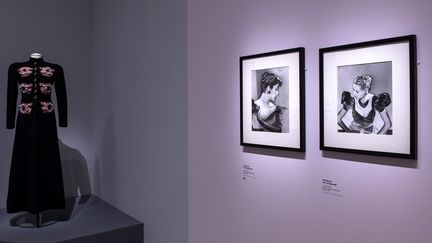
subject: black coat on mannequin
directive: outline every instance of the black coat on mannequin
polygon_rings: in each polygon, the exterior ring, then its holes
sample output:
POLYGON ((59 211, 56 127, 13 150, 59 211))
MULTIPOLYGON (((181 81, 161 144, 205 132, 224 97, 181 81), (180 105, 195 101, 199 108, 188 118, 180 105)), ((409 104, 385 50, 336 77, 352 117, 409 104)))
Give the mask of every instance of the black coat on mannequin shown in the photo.
POLYGON ((54 89, 57 96, 59 127, 67 127, 67 103, 65 81, 62 66, 45 62, 41 57, 35 58, 31 57, 29 61, 20 63, 14 63, 10 65, 8 75, 7 106, 7 129, 15 129, 15 137, 12 155, 7 203, 7 213, 13 213, 24 211, 36 214, 46 210, 65 208, 65 203, 61 163, 58 142, 56 119, 54 106, 51 99, 51 94, 54 89), (21 93, 21 101, 17 108, 18 91, 21 93))

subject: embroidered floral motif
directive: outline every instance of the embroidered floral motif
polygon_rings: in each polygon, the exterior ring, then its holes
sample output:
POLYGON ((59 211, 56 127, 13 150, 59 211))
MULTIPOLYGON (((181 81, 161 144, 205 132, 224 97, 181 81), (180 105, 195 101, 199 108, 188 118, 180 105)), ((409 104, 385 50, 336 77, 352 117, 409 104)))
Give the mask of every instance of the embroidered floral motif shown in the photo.
POLYGON ((40 68, 40 72, 43 76, 50 77, 54 75, 54 72, 55 70, 49 67, 40 67, 39 70, 40 68))
POLYGON ((48 83, 41 83, 39 84, 40 86, 40 91, 44 94, 50 94, 52 92, 53 86, 52 84, 48 83))
POLYGON ((33 68, 29 67, 24 67, 26 66, 19 68, 18 67, 18 71, 21 77, 26 77, 32 74, 33 70, 33 68))
POLYGON ((33 84, 31 83, 20 83, 19 86, 20 89, 23 94, 30 94, 32 92, 33 84))
POLYGON ((42 113, 52 113, 54 109, 53 103, 51 102, 40 102, 41 106, 42 113))
POLYGON ((34 104, 30 103, 23 103, 19 105, 19 112, 22 114, 30 114, 32 110, 32 105, 34 104))

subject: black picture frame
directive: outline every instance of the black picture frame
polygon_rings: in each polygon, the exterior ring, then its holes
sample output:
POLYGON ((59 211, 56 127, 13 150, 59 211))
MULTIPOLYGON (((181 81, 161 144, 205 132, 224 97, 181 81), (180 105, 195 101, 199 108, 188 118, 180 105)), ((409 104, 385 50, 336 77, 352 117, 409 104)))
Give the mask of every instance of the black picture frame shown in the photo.
POLYGON ((417 68, 416 35, 411 35, 403 36, 325 48, 319 49, 320 109, 320 150, 344 152, 413 159, 417 159, 417 68))
POLYGON ((301 47, 258 54, 243 56, 240 57, 240 143, 243 146, 248 146, 305 152, 305 98, 304 94, 305 78, 305 49, 301 47))

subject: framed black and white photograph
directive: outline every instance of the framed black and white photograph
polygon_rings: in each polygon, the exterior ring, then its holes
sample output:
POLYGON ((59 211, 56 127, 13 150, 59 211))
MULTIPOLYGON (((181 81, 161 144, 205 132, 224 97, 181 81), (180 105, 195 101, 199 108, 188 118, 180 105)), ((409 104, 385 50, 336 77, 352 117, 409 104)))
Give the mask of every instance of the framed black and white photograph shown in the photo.
POLYGON ((349 152, 415 159, 417 150, 417 114, 417 98, 416 85, 417 81, 416 64, 416 39, 415 35, 405 36, 325 48, 320 49, 320 146, 322 150, 349 152))
POLYGON ((291 49, 245 56, 240 57, 241 101, 241 145, 250 146, 266 147, 299 151, 305 151, 304 118, 304 48, 291 49))

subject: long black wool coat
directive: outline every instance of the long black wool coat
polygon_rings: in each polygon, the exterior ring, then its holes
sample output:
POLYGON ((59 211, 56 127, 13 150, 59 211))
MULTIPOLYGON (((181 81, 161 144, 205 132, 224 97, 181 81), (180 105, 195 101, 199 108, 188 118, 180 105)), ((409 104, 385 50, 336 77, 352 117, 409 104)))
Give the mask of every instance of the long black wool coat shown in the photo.
POLYGON ((65 203, 61 162, 58 144, 57 127, 54 106, 51 99, 51 94, 54 89, 57 97, 59 127, 67 127, 67 101, 64 74, 61 66, 45 62, 42 58, 37 59, 31 58, 28 62, 14 63, 10 65, 8 73, 7 107, 7 128, 12 129, 16 127, 11 164, 7 204, 7 213, 13 213, 24 211, 34 214, 47 210, 65 208, 65 203), (21 93, 21 101, 17 108, 18 91, 21 93))

